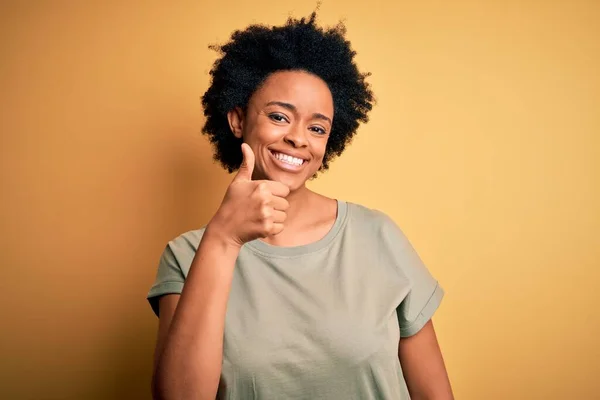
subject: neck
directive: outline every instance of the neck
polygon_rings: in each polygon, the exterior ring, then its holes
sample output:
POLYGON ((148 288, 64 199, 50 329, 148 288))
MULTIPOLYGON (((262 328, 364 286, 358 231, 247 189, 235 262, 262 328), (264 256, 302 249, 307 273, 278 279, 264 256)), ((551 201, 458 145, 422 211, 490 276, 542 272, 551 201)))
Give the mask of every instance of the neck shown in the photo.
POLYGON ((302 216, 307 209, 310 209, 310 204, 315 197, 319 195, 309 189, 305 186, 302 187, 290 193, 286 198, 289 203, 290 207, 287 211, 286 225, 294 226, 302 216))
POLYGON ((315 242, 323 237, 330 229, 335 220, 337 213, 337 205, 334 200, 318 194, 304 186, 288 194, 287 199, 290 205, 284 225, 284 229, 280 234, 262 239, 267 243, 278 246, 297 246, 315 242))

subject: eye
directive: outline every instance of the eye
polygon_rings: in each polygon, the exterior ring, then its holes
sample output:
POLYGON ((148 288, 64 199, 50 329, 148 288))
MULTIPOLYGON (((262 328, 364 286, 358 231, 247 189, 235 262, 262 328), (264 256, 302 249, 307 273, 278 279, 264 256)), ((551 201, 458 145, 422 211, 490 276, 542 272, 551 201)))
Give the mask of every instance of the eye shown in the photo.
POLYGON ((327 133, 326 130, 321 127, 317 126, 314 126, 310 128, 313 132, 318 133, 320 135, 325 135, 327 133))
POLYGON ((286 116, 282 114, 276 113, 274 113, 269 115, 269 118, 277 122, 289 122, 286 116))

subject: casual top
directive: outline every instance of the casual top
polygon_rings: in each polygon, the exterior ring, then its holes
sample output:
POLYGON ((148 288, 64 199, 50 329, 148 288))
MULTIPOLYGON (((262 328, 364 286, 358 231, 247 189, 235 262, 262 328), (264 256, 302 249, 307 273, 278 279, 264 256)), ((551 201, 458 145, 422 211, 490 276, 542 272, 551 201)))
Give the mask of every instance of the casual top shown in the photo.
MULTIPOLYGON (((222 372, 219 398, 240 400, 257 399, 279 400, 296 399, 317 400, 410 399, 398 356, 399 339, 416 334, 432 316, 442 300, 444 292, 429 272, 405 236, 392 220, 381 212, 338 200, 338 211, 335 223, 325 237, 311 244, 292 247, 273 246, 257 239, 243 245, 236 261, 225 321, 222 372)), ((181 292, 204 229, 188 232, 169 242, 160 260, 156 281, 147 295, 154 312, 158 315, 158 296, 181 292)))

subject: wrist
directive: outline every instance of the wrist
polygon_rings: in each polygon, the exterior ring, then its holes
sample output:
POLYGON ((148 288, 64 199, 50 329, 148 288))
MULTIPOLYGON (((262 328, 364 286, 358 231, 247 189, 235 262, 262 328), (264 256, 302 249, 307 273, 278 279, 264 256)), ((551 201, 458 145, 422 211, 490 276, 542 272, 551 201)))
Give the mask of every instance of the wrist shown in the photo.
POLYGON ((203 242, 210 242, 212 246, 217 246, 222 249, 226 251, 232 251, 237 252, 241 249, 242 245, 235 240, 231 235, 227 234, 220 224, 216 221, 212 220, 207 224, 203 237, 203 242))

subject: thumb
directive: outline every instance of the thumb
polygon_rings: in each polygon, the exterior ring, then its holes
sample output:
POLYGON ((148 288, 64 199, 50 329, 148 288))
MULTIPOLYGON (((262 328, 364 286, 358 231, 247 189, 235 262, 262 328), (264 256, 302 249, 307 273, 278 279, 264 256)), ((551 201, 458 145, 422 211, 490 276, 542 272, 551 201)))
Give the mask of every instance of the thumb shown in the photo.
POLYGON ((237 180, 239 179, 252 180, 252 176, 254 168, 255 158, 254 154, 250 146, 246 143, 242 143, 241 148, 243 156, 243 160, 235 179, 237 180))

